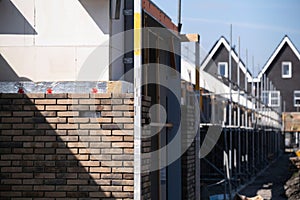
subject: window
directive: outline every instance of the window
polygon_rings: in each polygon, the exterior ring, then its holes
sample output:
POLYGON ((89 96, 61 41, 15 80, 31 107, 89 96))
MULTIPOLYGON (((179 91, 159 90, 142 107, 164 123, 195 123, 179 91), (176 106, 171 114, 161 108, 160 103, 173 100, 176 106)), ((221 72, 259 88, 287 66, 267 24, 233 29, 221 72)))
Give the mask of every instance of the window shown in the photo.
POLYGON ((294 91, 294 107, 300 107, 300 91, 298 90, 299 91, 294 91))
POLYGON ((282 62, 282 78, 291 78, 292 76, 292 63, 290 62, 282 62))
POLYGON ((228 66, 227 62, 219 62, 218 65, 218 75, 225 77, 228 77, 228 66))
POLYGON ((262 102, 266 105, 270 107, 279 107, 280 105, 280 91, 263 91, 261 97, 262 102))

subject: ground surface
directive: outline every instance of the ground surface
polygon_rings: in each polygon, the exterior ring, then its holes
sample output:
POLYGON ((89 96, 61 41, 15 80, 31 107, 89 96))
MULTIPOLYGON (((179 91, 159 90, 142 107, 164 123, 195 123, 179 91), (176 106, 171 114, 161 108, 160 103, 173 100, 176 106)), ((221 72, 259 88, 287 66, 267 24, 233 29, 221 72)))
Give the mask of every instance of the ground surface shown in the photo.
POLYGON ((286 200, 287 198, 285 195, 284 186, 286 182, 292 175, 292 171, 290 170, 289 169, 290 165, 290 161, 289 160, 290 154, 283 154, 282 156, 273 163, 250 184, 241 191, 239 193, 250 197, 253 196, 260 195, 266 200, 270 199, 277 200, 286 200))

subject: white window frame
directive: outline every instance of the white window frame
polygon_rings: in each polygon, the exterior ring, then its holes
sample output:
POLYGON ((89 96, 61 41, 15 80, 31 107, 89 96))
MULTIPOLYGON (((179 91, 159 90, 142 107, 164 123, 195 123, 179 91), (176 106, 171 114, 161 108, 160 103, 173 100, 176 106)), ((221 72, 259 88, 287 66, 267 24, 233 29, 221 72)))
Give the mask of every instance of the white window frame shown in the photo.
POLYGON ((282 67, 282 78, 292 78, 292 63, 287 61, 283 61, 285 62, 282 62, 281 69, 282 67), (284 66, 287 65, 288 65, 289 69, 289 73, 288 74, 284 74, 284 66))
POLYGON ((222 66, 220 65, 225 65, 225 72, 224 77, 228 78, 228 63, 226 62, 219 62, 218 65, 218 75, 222 76, 221 75, 220 71, 221 72, 220 68, 222 66))
POLYGON ((263 91, 262 94, 262 102, 267 103, 267 106, 270 107, 279 107, 280 105, 280 91, 263 91), (272 100, 276 100, 277 102, 277 104, 273 104, 272 101, 272 100), (277 95, 275 96, 277 97, 273 97, 273 94, 277 95), (266 100, 263 98, 267 98, 266 100))
POLYGON ((294 107, 300 107, 300 103, 298 104, 297 105, 297 100, 300 100, 300 90, 295 90, 294 93, 294 107), (298 96, 295 95, 298 94, 298 96))

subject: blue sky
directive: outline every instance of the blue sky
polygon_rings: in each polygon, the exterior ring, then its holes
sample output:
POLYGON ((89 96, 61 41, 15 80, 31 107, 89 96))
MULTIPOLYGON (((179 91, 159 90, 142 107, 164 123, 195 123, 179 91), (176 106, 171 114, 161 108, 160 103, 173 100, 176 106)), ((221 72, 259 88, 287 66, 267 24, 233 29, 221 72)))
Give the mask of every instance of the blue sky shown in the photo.
MULTIPOLYGON (((285 35, 288 35, 297 48, 300 49, 300 0, 250 0, 246 1, 228 0, 182 0, 182 20, 183 26, 182 33, 199 33, 201 37, 202 54, 208 52, 219 38, 223 35, 229 40, 230 30, 230 23, 233 27, 233 45, 237 45, 239 36, 241 39, 241 56, 244 62, 246 62, 246 49, 248 49, 249 64, 248 67, 252 72, 252 57, 254 57, 254 74, 256 75, 266 62, 285 35)), ((177 23, 177 0, 152 0, 172 18, 173 22, 177 23)))

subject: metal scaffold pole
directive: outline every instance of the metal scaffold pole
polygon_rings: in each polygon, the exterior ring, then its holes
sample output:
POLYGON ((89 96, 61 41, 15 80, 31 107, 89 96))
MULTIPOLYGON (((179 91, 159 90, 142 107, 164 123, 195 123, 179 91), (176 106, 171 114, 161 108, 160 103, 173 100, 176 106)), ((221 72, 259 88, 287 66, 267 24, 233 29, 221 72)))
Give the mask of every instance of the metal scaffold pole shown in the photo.
POLYGON ((142 45, 141 39, 142 35, 141 33, 142 19, 142 0, 135 0, 134 3, 134 200, 141 200, 141 190, 142 186, 141 173, 141 152, 142 154, 141 147, 141 138, 142 131, 141 126, 142 120, 141 121, 142 114, 141 116, 142 110, 142 87, 141 89, 142 81, 142 61, 141 57, 142 45))

